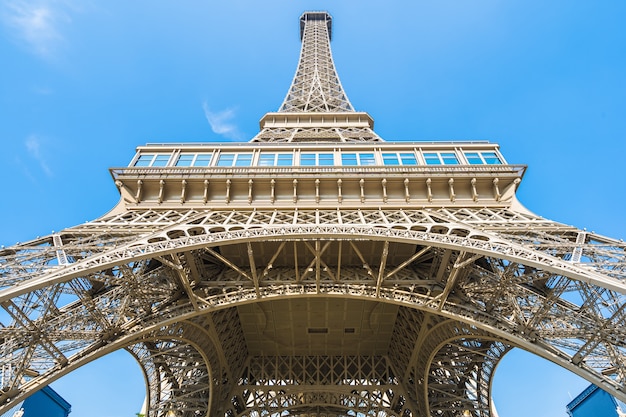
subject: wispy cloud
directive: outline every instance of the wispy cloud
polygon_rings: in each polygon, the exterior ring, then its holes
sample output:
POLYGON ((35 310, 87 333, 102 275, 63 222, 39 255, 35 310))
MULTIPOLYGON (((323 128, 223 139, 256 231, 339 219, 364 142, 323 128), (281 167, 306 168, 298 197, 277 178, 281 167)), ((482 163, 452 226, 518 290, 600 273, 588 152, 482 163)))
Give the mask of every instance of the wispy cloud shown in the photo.
POLYGON ((202 104, 204 112, 213 132, 217 134, 233 140, 241 140, 242 135, 237 126, 232 121, 235 116, 234 110, 228 109, 218 112, 214 112, 210 110, 206 102, 202 104))
POLYGON ((67 11, 68 3, 56 0, 5 0, 0 8, 0 17, 12 36, 18 41, 23 43, 34 53, 44 58, 51 58, 57 50, 65 41, 62 31, 64 25, 71 23, 71 18, 67 11))
POLYGON ((53 174, 44 156, 44 152, 42 152, 42 142, 41 138, 36 135, 30 135, 25 142, 25 146, 28 153, 30 157, 37 161, 43 172, 48 176, 52 176, 53 174))

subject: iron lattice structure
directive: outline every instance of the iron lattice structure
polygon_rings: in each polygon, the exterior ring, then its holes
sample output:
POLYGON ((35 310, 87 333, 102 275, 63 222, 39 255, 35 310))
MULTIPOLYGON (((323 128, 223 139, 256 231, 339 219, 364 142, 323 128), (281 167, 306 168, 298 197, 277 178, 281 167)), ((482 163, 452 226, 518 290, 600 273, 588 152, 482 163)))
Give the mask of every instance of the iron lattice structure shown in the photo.
POLYGON ((525 167, 503 163, 475 165, 462 161, 456 165, 400 164, 305 164, 307 155, 355 155, 387 161, 394 155, 420 157, 479 154, 481 149, 496 153, 497 145, 486 143, 399 144, 382 141, 374 132, 371 117, 353 110, 338 80, 330 51, 331 16, 317 12, 301 16, 302 50, 296 76, 279 112, 267 114, 261 121, 261 131, 248 145, 213 145, 211 157, 226 160, 245 154, 261 162, 266 155, 290 155, 292 165, 196 166, 171 162, 198 159, 204 145, 141 146, 131 166, 111 170, 122 199, 111 212, 97 220, 0 250, 2 324, 0 341, 1 413, 46 384, 114 350, 127 349, 137 360, 145 373, 150 416, 252 416, 261 414, 311 416, 489 416, 495 414, 490 394, 494 368, 506 352, 516 346, 557 363, 625 401, 626 244, 529 213, 514 197, 525 167), (138 163, 162 153, 170 162, 161 167, 138 163))

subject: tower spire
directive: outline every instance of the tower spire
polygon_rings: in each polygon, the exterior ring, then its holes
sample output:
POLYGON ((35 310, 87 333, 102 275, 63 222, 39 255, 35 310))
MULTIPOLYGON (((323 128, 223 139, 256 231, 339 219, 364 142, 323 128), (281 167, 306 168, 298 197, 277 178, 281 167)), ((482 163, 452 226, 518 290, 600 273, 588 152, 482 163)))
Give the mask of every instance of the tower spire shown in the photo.
POLYGON ((300 33, 302 44, 298 66, 290 88, 278 112, 353 112, 354 110, 342 87, 334 65, 330 45, 332 29, 332 17, 326 12, 304 12, 300 18, 300 33))
POLYGON ((332 30, 332 17, 326 12, 304 12, 300 18, 300 33, 302 44, 298 66, 289 90, 278 112, 267 113, 260 121, 260 131, 250 142, 380 142, 384 141, 373 131, 374 121, 367 113, 355 111, 342 87, 334 65, 330 45, 332 30))

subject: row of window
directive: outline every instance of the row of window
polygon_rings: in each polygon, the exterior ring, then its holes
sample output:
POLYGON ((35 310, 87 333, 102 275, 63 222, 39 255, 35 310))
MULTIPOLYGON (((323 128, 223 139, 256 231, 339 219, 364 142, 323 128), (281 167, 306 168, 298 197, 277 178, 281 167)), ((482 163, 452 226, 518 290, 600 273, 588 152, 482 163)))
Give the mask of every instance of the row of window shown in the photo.
POLYGON ((134 167, 163 167, 167 166, 188 167, 204 167, 208 166, 229 167, 274 166, 358 166, 384 165, 391 166, 427 164, 432 165, 487 164, 502 164, 503 162, 496 152, 489 151, 487 152, 462 152, 465 161, 461 161, 456 152, 423 152, 421 163, 415 152, 381 152, 379 158, 372 152, 351 153, 347 152, 334 153, 330 152, 302 152, 295 155, 291 153, 276 153, 260 152, 257 157, 251 152, 235 153, 222 152, 216 156, 212 153, 181 153, 174 158, 169 154, 162 153, 148 154, 142 154, 135 160, 134 167), (174 163, 170 163, 170 159, 174 159, 174 163))

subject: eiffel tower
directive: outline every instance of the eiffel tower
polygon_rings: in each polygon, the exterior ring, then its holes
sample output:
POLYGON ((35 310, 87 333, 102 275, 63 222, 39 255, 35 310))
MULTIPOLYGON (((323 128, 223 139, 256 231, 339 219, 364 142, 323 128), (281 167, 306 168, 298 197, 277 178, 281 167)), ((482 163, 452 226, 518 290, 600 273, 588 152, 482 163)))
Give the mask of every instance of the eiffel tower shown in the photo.
POLYGON ((488 142, 395 143, 383 141, 373 130, 373 120, 367 113, 355 111, 339 81, 330 50, 332 19, 326 12, 305 12, 300 18, 301 51, 296 73, 280 109, 261 118, 259 133, 248 143, 154 144, 139 147, 129 166, 110 170, 121 195, 118 205, 100 219, 0 250, 2 324, 0 342, 0 414, 45 385, 110 352, 124 348, 136 358, 147 380, 148 416, 426 416, 495 416, 491 395, 492 378, 497 364, 511 348, 520 348, 551 361, 597 385, 626 402, 626 299, 626 243, 535 216, 520 204, 515 193, 526 167, 507 163, 496 144, 488 142))

